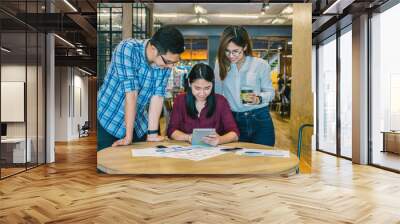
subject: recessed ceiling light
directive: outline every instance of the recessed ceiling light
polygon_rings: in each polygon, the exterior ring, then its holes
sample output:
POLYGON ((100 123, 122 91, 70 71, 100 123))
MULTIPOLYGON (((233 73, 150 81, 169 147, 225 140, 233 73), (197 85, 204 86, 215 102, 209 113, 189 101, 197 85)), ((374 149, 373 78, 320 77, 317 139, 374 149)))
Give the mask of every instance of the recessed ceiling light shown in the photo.
POLYGON ((64 0, 64 1, 73 11, 78 12, 78 11, 68 0, 64 0))
POLYGON ((79 70, 84 73, 89 75, 89 76, 93 75, 93 74, 85 70, 78 67, 78 71, 79 70))
POLYGON ((292 14, 293 12, 293 7, 290 5, 289 5, 283 9, 281 13, 284 14, 292 14))
POLYGON ((194 12, 197 14, 203 14, 207 13, 207 10, 203 7, 197 4, 195 4, 194 7, 194 12))
POLYGON ((262 7, 264 10, 268 10, 270 8, 270 4, 268 2, 264 2, 262 7))
POLYGON ((56 34, 53 35, 68 45, 74 48, 75 48, 75 45, 74 45, 70 42, 60 36, 56 34))
POLYGON ((1 51, 3 51, 7 53, 10 53, 12 51, 4 47, 1 47, 1 49, 0 47, 1 51))

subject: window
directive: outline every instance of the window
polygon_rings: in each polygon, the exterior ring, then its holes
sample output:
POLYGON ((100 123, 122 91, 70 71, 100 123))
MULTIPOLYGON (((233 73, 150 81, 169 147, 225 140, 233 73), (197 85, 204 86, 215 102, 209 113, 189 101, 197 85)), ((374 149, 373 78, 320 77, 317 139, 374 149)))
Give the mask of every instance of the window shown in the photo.
POLYGON ((396 28, 400 19, 400 3, 393 7, 379 14, 375 14, 371 20, 372 38, 371 60, 372 58, 371 87, 371 123, 372 153, 371 155, 373 164, 386 167, 391 169, 400 170, 400 152, 398 143, 393 145, 393 149, 390 145, 391 142, 400 142, 400 102, 399 98, 400 94, 400 65, 398 61, 398 54, 400 51, 400 32, 396 28))
POLYGON ((318 84, 317 88, 318 94, 318 149, 327 152, 336 154, 336 91, 336 36, 333 36, 324 43, 321 44, 318 49, 318 84))
POLYGON ((98 53, 97 59, 98 63, 98 87, 100 87, 103 81, 103 79, 107 70, 107 67, 111 59, 113 49, 115 48, 122 39, 122 4, 98 3, 98 25, 97 29, 98 53))
POLYGON ((340 154, 345 157, 352 158, 352 93, 352 36, 351 25, 348 31, 343 31, 340 37, 340 123, 340 154))

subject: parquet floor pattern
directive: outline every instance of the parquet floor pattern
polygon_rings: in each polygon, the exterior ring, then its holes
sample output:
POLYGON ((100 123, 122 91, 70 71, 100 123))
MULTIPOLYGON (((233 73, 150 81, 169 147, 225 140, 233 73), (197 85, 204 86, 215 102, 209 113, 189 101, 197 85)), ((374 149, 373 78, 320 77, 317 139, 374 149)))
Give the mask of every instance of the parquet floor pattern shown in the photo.
POLYGON ((219 176, 208 175, 204 176, 132 176, 128 175, 114 176, 96 174, 96 141, 93 136, 79 141, 64 143, 58 143, 56 149, 56 163, 40 167, 0 181, 0 223, 12 224, 17 223, 150 223, 210 223, 214 224, 237 223, 381 223, 400 223, 400 175, 372 167, 355 165, 348 161, 317 152, 313 154, 313 172, 309 174, 292 175, 288 177, 274 176, 253 176, 249 175, 219 176))

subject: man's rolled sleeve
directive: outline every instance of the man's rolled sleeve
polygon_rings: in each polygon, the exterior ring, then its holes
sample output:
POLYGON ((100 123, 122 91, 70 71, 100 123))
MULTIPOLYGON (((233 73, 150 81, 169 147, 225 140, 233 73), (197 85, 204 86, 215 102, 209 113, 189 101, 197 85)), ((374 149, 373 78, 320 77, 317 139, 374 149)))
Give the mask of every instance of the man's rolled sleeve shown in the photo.
POLYGON ((139 89, 136 64, 138 63, 138 59, 135 56, 135 52, 134 48, 130 43, 126 41, 122 41, 116 48, 114 52, 114 58, 115 66, 119 81, 122 83, 123 89, 125 93, 134 91, 139 89))
POLYGON ((122 86, 125 93, 130 92, 137 91, 139 88, 139 86, 136 80, 134 79, 126 79, 128 80, 123 80, 122 82, 122 86))

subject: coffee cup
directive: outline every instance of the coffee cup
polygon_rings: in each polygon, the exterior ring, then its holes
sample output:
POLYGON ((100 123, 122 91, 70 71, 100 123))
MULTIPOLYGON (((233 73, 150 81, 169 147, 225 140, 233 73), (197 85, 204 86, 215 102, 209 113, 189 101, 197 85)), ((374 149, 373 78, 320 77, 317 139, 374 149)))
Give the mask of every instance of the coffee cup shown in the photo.
POLYGON ((241 89, 240 97, 242 102, 242 104, 248 104, 252 103, 251 99, 250 101, 248 95, 251 93, 253 93, 253 88, 252 88, 248 86, 243 86, 241 89))

